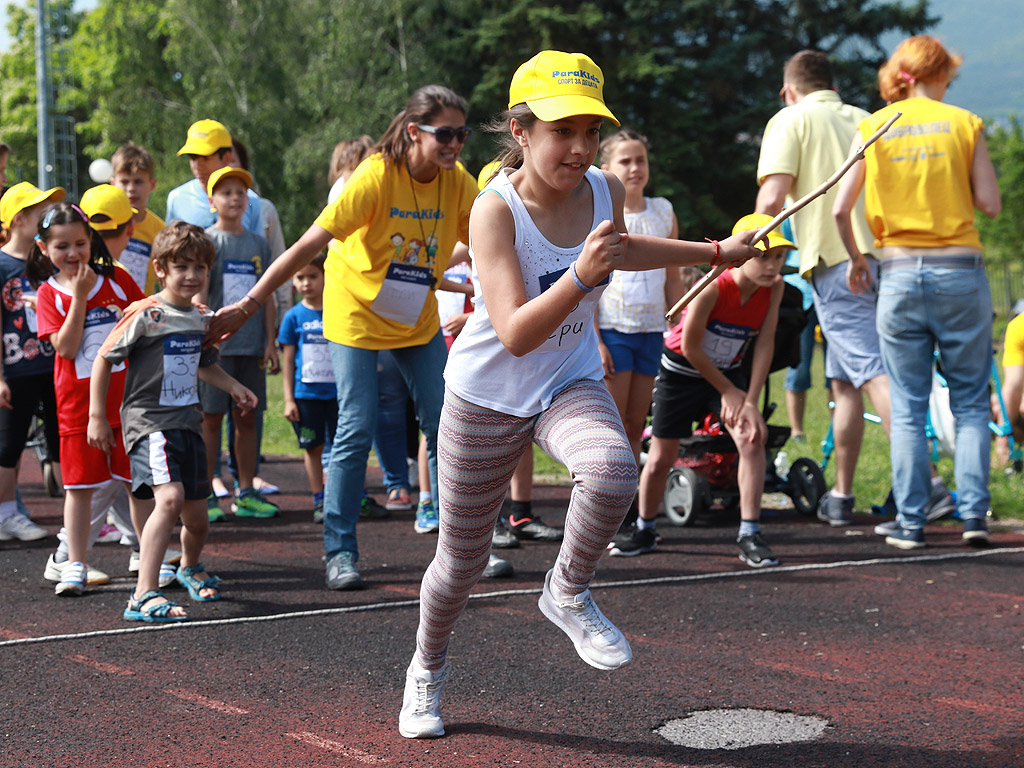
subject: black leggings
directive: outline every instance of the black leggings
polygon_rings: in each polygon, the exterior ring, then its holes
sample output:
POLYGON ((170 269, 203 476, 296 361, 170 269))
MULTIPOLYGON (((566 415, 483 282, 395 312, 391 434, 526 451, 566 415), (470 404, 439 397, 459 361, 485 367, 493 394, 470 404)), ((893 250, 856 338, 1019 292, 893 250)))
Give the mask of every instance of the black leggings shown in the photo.
POLYGON ((42 413, 45 429, 45 440, 49 457, 52 461, 59 462, 59 440, 54 385, 52 372, 8 379, 7 383, 11 391, 11 408, 0 408, 0 467, 15 468, 25 447, 32 419, 38 411, 42 413))

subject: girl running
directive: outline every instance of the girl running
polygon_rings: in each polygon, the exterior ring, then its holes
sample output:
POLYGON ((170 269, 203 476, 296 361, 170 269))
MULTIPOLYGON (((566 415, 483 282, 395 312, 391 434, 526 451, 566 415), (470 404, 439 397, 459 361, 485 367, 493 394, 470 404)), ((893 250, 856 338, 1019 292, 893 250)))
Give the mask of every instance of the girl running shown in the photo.
POLYGON ((521 66, 512 78, 508 110, 497 124, 506 132, 502 168, 473 203, 470 238, 476 301, 474 313, 453 346, 445 372, 447 386, 438 442, 441 525, 436 555, 423 578, 416 652, 408 668, 399 731, 406 738, 443 736, 440 697, 449 675, 448 644, 454 626, 488 561, 493 527, 518 459, 533 441, 572 472, 574 483, 563 539, 554 567, 546 574, 539 609, 571 639, 581 659, 600 670, 613 670, 631 662, 627 638, 598 610, 589 589, 597 563, 624 516, 636 490, 637 465, 613 400, 605 384, 592 316, 613 269, 640 270, 719 261, 741 263, 758 252, 749 246, 749 231, 718 243, 692 243, 625 233, 623 186, 614 175, 594 168, 603 120, 619 124, 603 102, 603 74, 589 56, 546 50, 521 66))

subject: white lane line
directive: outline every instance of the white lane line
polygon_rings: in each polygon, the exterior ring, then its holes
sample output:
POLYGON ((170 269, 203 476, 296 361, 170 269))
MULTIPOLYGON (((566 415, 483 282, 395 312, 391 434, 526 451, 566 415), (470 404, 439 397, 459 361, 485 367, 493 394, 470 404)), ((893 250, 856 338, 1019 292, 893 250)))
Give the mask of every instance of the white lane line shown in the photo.
POLYGON ((237 715, 244 715, 249 714, 248 710, 242 709, 218 700, 210 698, 194 692, 181 689, 164 689, 165 693, 187 702, 226 714, 237 715))
POLYGON ((345 745, 338 742, 323 738, 312 733, 304 732, 288 732, 283 735, 309 745, 317 747, 330 752, 338 754, 364 764, 387 763, 387 759, 345 745))
MULTIPOLYGON (((914 555, 773 567, 762 569, 750 569, 594 583, 592 590, 673 584, 730 579, 751 579, 771 576, 777 574, 878 566, 907 565, 963 560, 1003 555, 1024 555, 1024 547, 990 549, 927 555, 914 555)), ((184 631, 227 625, 298 619, 401 608, 418 608, 419 600, 415 599, 289 612, 269 615, 139 626, 86 632, 18 638, 0 641, 0 647, 167 631, 184 631)), ((529 596, 540 594, 541 587, 480 592, 469 596, 470 601, 485 600, 501 597, 529 596)))

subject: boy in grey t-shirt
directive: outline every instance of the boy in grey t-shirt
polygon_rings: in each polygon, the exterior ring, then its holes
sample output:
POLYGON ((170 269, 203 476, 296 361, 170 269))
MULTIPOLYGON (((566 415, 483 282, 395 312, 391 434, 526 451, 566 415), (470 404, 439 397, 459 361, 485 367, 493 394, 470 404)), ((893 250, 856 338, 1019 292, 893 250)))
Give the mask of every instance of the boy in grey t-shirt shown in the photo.
POLYGON ((212 311, 190 303, 203 287, 215 253, 212 243, 200 228, 176 220, 158 235, 153 244, 154 268, 164 287, 160 293, 131 304, 100 349, 92 370, 88 440, 94 447, 106 450, 114 440, 106 415, 106 396, 113 366, 128 359, 129 365, 121 411, 125 448, 131 462, 132 492, 137 498, 156 498, 155 509, 143 520, 136 520, 140 541, 140 567, 137 584, 123 615, 126 620, 153 622, 178 622, 188 619, 183 608, 167 600, 157 586, 163 550, 177 519, 182 519, 182 559, 176 577, 196 601, 210 601, 220 598, 219 579, 208 574, 199 559, 210 527, 204 502, 209 492, 205 450, 201 432, 202 416, 197 410, 199 380, 225 391, 244 413, 257 407, 256 395, 217 366, 217 349, 201 350, 212 311))
MULTIPOLYGON (((231 510, 241 517, 269 518, 278 515, 278 507, 267 501, 253 486, 259 451, 259 435, 258 422, 266 400, 265 364, 269 364, 274 373, 278 368, 274 303, 256 310, 255 321, 221 344, 221 364, 224 370, 255 392, 260 402, 259 411, 243 414, 231 408, 230 401, 222 392, 201 383, 199 395, 203 417, 203 434, 206 445, 209 477, 214 478, 220 447, 221 427, 225 414, 230 412, 234 427, 233 444, 238 478, 238 491, 231 510)), ((239 168, 226 167, 212 173, 207 184, 211 206, 217 213, 217 222, 206 230, 216 249, 216 257, 211 269, 208 293, 200 299, 213 310, 239 302, 255 284, 270 261, 270 250, 266 239, 245 229, 242 223, 252 179, 248 172, 239 168)), ((211 522, 224 518, 215 495, 211 494, 207 502, 211 522)))

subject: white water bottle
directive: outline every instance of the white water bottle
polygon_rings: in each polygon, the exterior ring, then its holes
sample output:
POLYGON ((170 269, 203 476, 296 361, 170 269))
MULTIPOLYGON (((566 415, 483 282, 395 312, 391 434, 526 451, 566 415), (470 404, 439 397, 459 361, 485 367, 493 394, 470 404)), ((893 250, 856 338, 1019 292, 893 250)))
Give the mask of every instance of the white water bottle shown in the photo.
POLYGON ((774 464, 777 476, 781 478, 785 478, 788 476, 791 466, 787 455, 785 451, 779 451, 774 460, 774 464))

